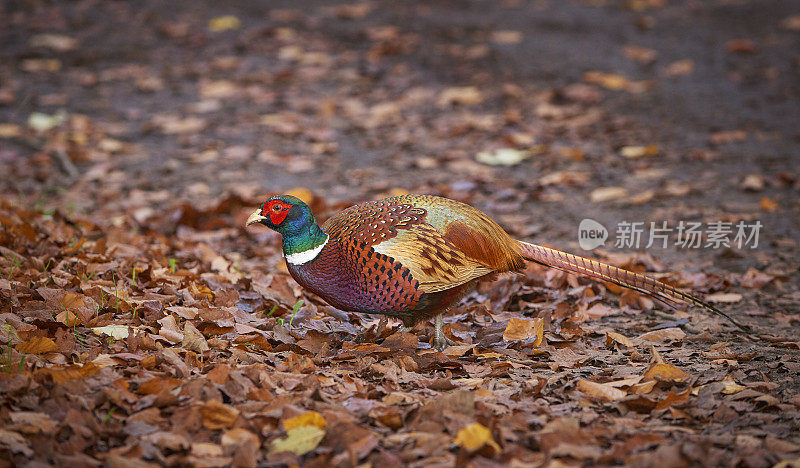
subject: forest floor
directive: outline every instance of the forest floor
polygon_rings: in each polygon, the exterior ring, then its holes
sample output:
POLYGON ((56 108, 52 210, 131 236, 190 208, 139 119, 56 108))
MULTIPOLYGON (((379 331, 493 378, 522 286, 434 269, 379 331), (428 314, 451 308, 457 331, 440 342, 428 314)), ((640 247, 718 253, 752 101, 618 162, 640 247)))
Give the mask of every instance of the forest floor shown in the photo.
POLYGON ((713 1, 376 1, 337 5, 321 1, 50 2, 11 0, 0 7, 0 466, 330 466, 766 466, 800 464, 800 177, 800 1, 713 1), (288 191, 310 202, 320 221, 352 203, 408 192, 445 195, 480 207, 515 237, 655 274, 660 280, 695 291, 753 330, 749 334, 699 309, 672 310, 629 291, 537 266, 482 286, 446 316, 445 332, 458 344, 440 352, 430 349, 431 324, 404 333, 372 316, 337 311, 299 288, 285 271, 277 233, 243 226, 248 214, 269 195, 288 191), (581 248, 577 228, 588 217, 607 228, 608 240, 592 252, 581 248), (682 222, 703 231, 698 248, 677 235, 682 222), (625 236, 629 223, 643 223, 641 240, 625 236), (664 242, 651 227, 667 227, 664 242))

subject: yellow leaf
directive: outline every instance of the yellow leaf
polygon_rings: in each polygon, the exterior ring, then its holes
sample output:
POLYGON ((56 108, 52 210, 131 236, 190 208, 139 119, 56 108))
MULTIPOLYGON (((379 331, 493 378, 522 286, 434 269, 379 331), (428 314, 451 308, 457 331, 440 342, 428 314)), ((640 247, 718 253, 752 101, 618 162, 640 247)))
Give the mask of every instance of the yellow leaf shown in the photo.
POLYGON ((684 371, 670 364, 664 363, 658 363, 653 365, 645 372, 644 377, 647 380, 655 380, 663 382, 676 383, 684 382, 689 379, 690 375, 684 371))
POLYGON ((656 382, 655 380, 648 380, 648 381, 640 383, 633 385, 630 389, 631 393, 636 394, 648 394, 654 389, 656 382))
POLYGON ((588 396, 596 398, 607 402, 617 400, 624 398, 627 394, 626 392, 605 384, 602 384, 586 380, 579 380, 577 384, 577 389, 588 396))
POLYGON ((722 390, 722 394, 735 394, 747 388, 735 382, 731 376, 726 376, 722 381, 724 387, 722 390))
POLYGON ((496 451, 500 451, 500 448, 492 438, 491 433, 488 428, 479 423, 472 423, 459 430, 456 438, 453 442, 469 451, 475 451, 487 445, 496 451))
POLYGON ((234 30, 238 29, 241 25, 241 21, 235 16, 231 15, 224 15, 218 17, 212 18, 208 23, 208 29, 214 32, 218 32, 230 30, 234 30))
POLYGON ((39 354, 57 351, 58 347, 52 339, 45 337, 35 337, 27 341, 18 344, 14 347, 18 352, 28 354, 39 354))
POLYGON ((327 424, 323 416, 319 413, 315 411, 310 411, 294 417, 284 420, 283 423, 284 428, 288 431, 295 428, 303 426, 314 426, 324 430, 327 424))
POLYGON ((534 346, 540 346, 543 340, 543 318, 536 318, 532 320, 513 318, 511 318, 504 332, 503 337, 503 341, 526 340, 535 337, 534 346))
POLYGON ((285 451, 292 452, 299 456, 303 455, 315 449, 325 436, 325 430, 313 425, 303 425, 287 431, 287 438, 272 440, 270 453, 283 452, 285 451))

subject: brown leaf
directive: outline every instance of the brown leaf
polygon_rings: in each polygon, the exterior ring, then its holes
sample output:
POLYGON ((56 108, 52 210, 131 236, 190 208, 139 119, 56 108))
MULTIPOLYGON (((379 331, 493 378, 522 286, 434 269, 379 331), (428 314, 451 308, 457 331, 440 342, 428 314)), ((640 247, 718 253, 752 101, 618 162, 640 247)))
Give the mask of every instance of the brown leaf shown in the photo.
POLYGON ((182 384, 184 380, 170 377, 156 377, 141 384, 137 390, 137 394, 143 395, 158 394, 165 390, 170 390, 182 384))
POLYGON ((538 346, 542 343, 543 337, 543 328, 544 322, 542 318, 536 318, 532 320, 522 319, 511 317, 503 334, 503 341, 527 340, 534 337, 534 346, 538 346))
POLYGON ((205 338, 202 334, 192 323, 187 321, 184 326, 183 335, 183 339, 181 345, 184 348, 198 353, 202 353, 209 350, 210 348, 205 338))
POLYGON ((688 401, 692 391, 691 387, 686 389, 686 390, 680 393, 676 393, 671 390, 668 395, 657 403, 654 409, 657 411, 666 409, 674 405, 679 405, 684 403, 688 401))
POLYGON ((40 433, 47 435, 51 434, 56 431, 57 423, 47 414, 38 412, 22 411, 8 413, 12 422, 15 430, 23 433, 32 435, 40 433))
POLYGON ((605 384, 602 384, 586 380, 579 380, 577 383, 577 389, 588 396, 599 399, 603 401, 612 401, 624 398, 627 394, 626 392, 605 384))
POLYGON ((615 332, 606 332, 606 346, 610 348, 613 346, 613 343, 618 343, 626 347, 634 347, 634 343, 630 339, 625 336, 615 332))
POLYGON ((684 371, 670 364, 664 363, 658 363, 660 364, 655 364, 648 368, 643 377, 648 380, 656 380, 661 382, 674 383, 679 383, 687 381, 690 377, 690 375, 684 371))
POLYGON ((728 41, 725 45, 726 49, 730 52, 744 54, 752 54, 757 53, 758 47, 754 41, 747 39, 734 39, 728 41))
POLYGON ((778 210, 779 206, 777 202, 772 199, 768 197, 762 197, 759 203, 760 208, 764 211, 771 212, 778 210))
POLYGON ((49 369, 41 369, 36 372, 50 375, 55 383, 60 384, 72 380, 85 378, 99 371, 101 367, 94 363, 90 362, 84 365, 75 365, 61 368, 49 369))
POLYGON ((210 400, 200 407, 200 413, 202 417, 202 423, 205 428, 210 430, 229 429, 233 426, 239 415, 239 411, 231 406, 222 403, 216 400, 210 400))
POLYGON ((31 449, 26 439, 21 435, 15 432, 0 429, 0 445, 6 448, 11 452, 20 454, 27 457, 31 457, 34 453, 31 449))
POLYGON ((52 339, 45 337, 34 337, 27 341, 19 343, 14 347, 18 352, 28 354, 40 354, 58 351, 58 347, 52 339))
POLYGON ((683 339, 685 337, 685 333, 679 328, 674 327, 648 332, 640 335, 639 339, 648 342, 660 342, 672 340, 678 341, 683 339))

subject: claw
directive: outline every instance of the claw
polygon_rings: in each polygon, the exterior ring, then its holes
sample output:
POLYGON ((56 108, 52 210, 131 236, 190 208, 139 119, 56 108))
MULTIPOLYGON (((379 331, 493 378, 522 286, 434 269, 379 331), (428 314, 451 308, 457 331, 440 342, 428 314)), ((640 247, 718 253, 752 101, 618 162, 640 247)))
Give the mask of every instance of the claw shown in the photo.
POLYGON ((443 320, 442 315, 437 315, 434 320, 434 330, 433 347, 439 351, 441 351, 449 346, 457 345, 457 343, 451 340, 444 334, 443 329, 443 320))

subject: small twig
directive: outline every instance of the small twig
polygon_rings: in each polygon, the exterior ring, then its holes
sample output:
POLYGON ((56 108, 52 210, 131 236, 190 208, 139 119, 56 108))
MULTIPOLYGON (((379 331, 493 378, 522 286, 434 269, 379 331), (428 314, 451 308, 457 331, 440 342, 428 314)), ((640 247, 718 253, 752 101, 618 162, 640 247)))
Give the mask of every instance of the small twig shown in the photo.
POLYGON ((75 180, 79 178, 80 173, 76 167, 69 158, 67 154, 62 150, 56 150, 50 152, 51 157, 53 157, 60 165, 63 170, 68 176, 70 182, 75 180))

